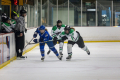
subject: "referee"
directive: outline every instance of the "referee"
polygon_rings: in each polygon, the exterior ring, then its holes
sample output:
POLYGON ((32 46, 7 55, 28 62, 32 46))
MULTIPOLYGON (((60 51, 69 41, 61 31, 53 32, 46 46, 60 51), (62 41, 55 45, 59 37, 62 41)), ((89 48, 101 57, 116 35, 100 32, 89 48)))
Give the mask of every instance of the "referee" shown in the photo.
POLYGON ((20 13, 20 17, 17 18, 16 23, 15 30, 16 30, 15 34, 16 42, 16 46, 17 58, 24 58, 26 57, 22 56, 22 53, 24 52, 22 52, 24 48, 25 40, 24 31, 26 34, 27 30, 25 27, 25 17, 27 12, 25 10, 21 10, 20 13))

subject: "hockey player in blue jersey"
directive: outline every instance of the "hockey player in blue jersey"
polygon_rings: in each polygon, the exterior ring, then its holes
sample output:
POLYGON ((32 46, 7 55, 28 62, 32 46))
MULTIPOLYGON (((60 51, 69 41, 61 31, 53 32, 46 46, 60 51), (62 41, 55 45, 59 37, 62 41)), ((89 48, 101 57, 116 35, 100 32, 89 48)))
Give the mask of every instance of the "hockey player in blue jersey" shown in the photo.
POLYGON ((60 61, 62 58, 58 53, 54 46, 52 39, 52 38, 49 34, 47 30, 46 30, 44 25, 43 25, 38 28, 37 29, 35 32, 33 36, 35 38, 36 38, 38 33, 40 37, 40 39, 36 39, 32 40, 36 43, 41 42, 43 42, 39 44, 40 48, 41 56, 42 56, 41 60, 44 60, 45 56, 45 52, 44 48, 45 44, 45 42, 48 46, 55 54, 59 59, 60 61))

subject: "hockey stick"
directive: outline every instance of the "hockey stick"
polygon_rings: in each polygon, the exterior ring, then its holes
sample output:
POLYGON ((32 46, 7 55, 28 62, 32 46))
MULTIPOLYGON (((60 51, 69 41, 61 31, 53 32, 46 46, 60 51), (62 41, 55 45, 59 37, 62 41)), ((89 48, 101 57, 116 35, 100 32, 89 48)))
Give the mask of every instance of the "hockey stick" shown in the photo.
MULTIPOLYGON (((37 43, 44 43, 54 41, 52 40, 48 40, 50 41, 40 42, 37 43)), ((36 43, 28 43, 28 41, 25 42, 29 44, 29 45, 34 44, 38 44, 36 43)))
POLYGON ((22 51, 23 53, 24 50, 34 38, 32 38, 27 44, 22 51))

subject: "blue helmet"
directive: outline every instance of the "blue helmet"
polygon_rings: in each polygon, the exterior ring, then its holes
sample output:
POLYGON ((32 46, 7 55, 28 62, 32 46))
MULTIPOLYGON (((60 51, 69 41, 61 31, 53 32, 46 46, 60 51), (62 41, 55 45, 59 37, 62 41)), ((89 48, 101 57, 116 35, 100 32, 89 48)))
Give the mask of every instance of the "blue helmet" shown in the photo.
POLYGON ((45 26, 43 25, 42 24, 39 28, 39 30, 45 30, 45 26))

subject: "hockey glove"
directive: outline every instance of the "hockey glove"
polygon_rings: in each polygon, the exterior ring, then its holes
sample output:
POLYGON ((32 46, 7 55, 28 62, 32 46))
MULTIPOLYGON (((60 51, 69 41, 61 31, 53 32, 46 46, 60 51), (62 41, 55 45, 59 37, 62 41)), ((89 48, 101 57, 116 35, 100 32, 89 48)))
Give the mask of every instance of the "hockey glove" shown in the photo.
POLYGON ((37 36, 37 34, 34 34, 33 37, 36 38, 37 36))
POLYGON ((27 33, 27 29, 25 29, 25 33, 27 33))
POLYGON ((32 40, 36 43, 38 43, 38 39, 36 39, 32 40))

